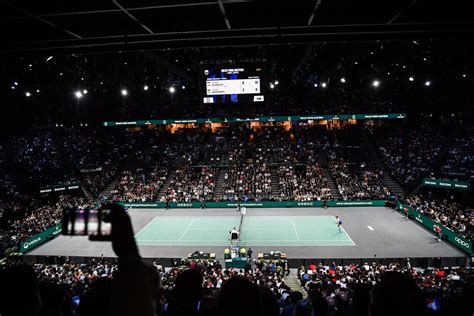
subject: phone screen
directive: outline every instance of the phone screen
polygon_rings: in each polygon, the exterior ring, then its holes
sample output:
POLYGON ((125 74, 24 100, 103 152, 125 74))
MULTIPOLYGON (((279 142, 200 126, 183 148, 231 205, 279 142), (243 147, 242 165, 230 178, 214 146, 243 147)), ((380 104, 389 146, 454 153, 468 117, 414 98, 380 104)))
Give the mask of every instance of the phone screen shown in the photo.
POLYGON ((109 214, 109 210, 103 209, 69 209, 64 211, 63 222, 63 235, 90 236, 110 236, 111 232, 111 223, 103 220, 109 214))

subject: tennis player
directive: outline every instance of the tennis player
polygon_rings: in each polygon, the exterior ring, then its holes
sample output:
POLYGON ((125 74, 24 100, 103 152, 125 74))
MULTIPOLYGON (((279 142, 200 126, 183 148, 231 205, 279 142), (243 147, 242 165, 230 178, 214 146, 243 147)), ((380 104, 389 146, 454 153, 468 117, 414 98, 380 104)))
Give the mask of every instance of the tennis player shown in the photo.
POLYGON ((441 227, 435 224, 433 227, 434 230, 436 234, 435 241, 436 239, 439 243, 442 239, 442 231, 441 227))
POLYGON ((343 233, 342 232, 342 221, 337 215, 336 217, 336 223, 339 230, 339 232, 343 233))

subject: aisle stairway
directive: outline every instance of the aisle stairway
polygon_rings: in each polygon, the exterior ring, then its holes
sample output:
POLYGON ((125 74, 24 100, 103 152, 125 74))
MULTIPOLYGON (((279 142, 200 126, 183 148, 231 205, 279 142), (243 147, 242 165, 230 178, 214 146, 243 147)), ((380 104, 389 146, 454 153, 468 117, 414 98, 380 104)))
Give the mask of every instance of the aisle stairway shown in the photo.
POLYGON ((120 180, 121 175, 119 173, 106 187, 101 193, 100 191, 100 196, 111 196, 111 192, 118 184, 120 180))
MULTIPOLYGON (((228 170, 228 168, 226 167, 221 167, 223 168, 219 168, 219 172, 217 178, 216 184, 214 192, 214 197, 219 198, 223 196, 224 192, 224 191, 225 175, 228 170)), ((221 159, 221 163, 223 163, 223 162, 221 159)))
POLYGON ((164 197, 166 193, 170 183, 174 177, 176 170, 174 170, 174 169, 170 171, 158 195, 158 200, 160 200, 164 197))
POLYGON ((304 299, 307 298, 307 292, 302 288, 299 280, 297 277, 294 273, 290 273, 289 275, 284 278, 286 285, 293 291, 297 291, 302 293, 304 299))
POLYGON ((319 154, 319 162, 323 172, 324 176, 327 180, 328 186, 334 199, 338 199, 341 197, 337 188, 337 185, 328 168, 328 163, 327 158, 325 154, 321 154, 320 156, 319 154))
POLYGON ((278 198, 281 194, 280 195, 279 182, 279 178, 278 174, 277 167, 273 166, 275 167, 270 167, 271 181, 271 192, 272 196, 278 196, 278 198))
POLYGON ((392 192, 400 195, 404 193, 403 188, 399 184, 399 183, 392 178, 388 170, 382 162, 378 154, 375 144, 370 140, 368 135, 366 131, 362 135, 362 143, 363 151, 367 154, 368 158, 374 162, 377 169, 383 171, 383 182, 388 189, 392 192))

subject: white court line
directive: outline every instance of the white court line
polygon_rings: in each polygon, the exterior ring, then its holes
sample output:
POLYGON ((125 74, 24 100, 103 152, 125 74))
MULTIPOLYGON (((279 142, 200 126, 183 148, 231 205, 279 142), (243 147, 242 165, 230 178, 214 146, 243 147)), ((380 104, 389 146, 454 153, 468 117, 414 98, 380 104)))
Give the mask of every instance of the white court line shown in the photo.
POLYGON ((159 218, 157 217, 154 218, 139 231, 135 234, 135 238, 136 237, 144 230, 150 225, 157 219, 159 218))
POLYGON ((371 226, 367 226, 369 230, 373 231, 375 229, 371 226))
POLYGON ((187 232, 193 223, 194 223, 195 219, 193 219, 188 226, 181 236, 178 240, 179 241, 181 241, 184 236, 187 232))
MULTIPOLYGON (((342 226, 341 224, 341 228, 342 230, 350 240, 353 244, 354 246, 356 245, 352 239, 342 226)), ((334 220, 336 220, 335 216, 333 216, 334 220)))
POLYGON ((296 235, 298 241, 300 241, 300 239, 297 231, 295 225, 293 218, 291 218, 292 223, 294 231, 296 235))

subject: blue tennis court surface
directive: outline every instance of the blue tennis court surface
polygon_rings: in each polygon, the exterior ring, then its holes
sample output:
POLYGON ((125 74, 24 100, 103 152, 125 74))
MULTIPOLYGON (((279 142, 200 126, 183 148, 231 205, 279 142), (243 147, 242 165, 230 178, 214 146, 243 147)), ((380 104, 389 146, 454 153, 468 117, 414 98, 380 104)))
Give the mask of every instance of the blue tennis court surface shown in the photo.
MULTIPOLYGON (((334 216, 244 216, 241 233, 241 245, 258 246, 354 246, 355 244, 345 230, 339 231, 334 216)), ((135 235, 136 240, 138 245, 157 246, 228 246, 229 232, 233 227, 240 227, 240 216, 192 216, 156 217, 135 235)))

